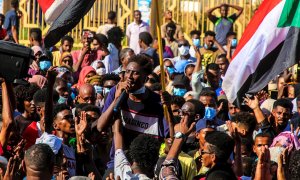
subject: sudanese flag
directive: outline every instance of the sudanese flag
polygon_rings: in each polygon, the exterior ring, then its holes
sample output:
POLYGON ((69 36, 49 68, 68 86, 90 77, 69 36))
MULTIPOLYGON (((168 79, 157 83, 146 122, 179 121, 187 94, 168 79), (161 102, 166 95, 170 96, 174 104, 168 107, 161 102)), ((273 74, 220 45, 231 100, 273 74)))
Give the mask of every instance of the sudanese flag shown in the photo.
POLYGON ((50 47, 55 45, 62 37, 74 28, 91 8, 96 0, 37 0, 42 10, 45 15, 45 22, 51 25, 45 37, 44 42, 46 47, 50 47))
POLYGON ((242 104, 245 93, 253 94, 263 89, 269 82, 286 69, 297 63, 300 59, 300 43, 299 39, 300 31, 300 0, 264 0, 251 20, 243 34, 235 53, 224 78, 222 88, 225 92, 227 97, 230 102, 234 102, 238 106, 242 104))

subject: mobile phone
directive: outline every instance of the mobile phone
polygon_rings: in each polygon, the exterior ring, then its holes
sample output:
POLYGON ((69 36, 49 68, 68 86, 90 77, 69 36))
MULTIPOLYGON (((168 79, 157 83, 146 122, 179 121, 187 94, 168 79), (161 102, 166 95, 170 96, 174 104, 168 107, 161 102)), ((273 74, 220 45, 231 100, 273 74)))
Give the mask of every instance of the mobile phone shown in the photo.
POLYGON ((252 94, 245 93, 245 96, 250 99, 254 99, 254 95, 252 94))

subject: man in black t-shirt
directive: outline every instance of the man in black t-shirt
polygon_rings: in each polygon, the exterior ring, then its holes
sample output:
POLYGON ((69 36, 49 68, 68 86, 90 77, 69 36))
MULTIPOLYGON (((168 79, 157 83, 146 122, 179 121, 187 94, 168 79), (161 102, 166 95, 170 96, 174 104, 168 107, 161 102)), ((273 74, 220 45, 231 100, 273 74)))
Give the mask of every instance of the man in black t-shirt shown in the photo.
MULTIPOLYGON (((144 84, 148 75, 152 72, 152 64, 148 57, 144 55, 137 55, 130 58, 126 70, 124 80, 110 90, 110 91, 105 102, 101 117, 98 119, 97 128, 100 132, 115 120, 120 118, 122 120, 124 139, 124 150, 128 149, 131 141, 140 134, 148 134, 154 136, 152 137, 162 139, 167 129, 164 119, 163 109, 161 103, 159 95, 146 88, 144 84), (119 98, 124 90, 125 90, 128 97, 122 102, 119 110, 115 113, 114 108, 119 98)), ((114 166, 113 162, 114 156, 114 146, 112 146, 111 153, 111 161, 107 164, 108 169, 112 170, 114 166)))

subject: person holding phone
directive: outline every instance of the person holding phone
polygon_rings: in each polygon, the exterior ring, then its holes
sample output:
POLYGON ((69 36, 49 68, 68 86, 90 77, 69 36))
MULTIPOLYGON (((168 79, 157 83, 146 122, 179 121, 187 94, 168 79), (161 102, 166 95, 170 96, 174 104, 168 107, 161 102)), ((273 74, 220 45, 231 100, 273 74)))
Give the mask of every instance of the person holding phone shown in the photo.
POLYGON ((91 49, 91 45, 94 35, 90 30, 84 29, 86 30, 83 30, 81 38, 81 42, 83 46, 82 49, 78 50, 72 51, 73 63, 73 68, 75 75, 75 79, 78 78, 79 74, 79 73, 83 67, 91 65, 93 61, 102 59, 101 53, 97 50, 93 50, 91 49))

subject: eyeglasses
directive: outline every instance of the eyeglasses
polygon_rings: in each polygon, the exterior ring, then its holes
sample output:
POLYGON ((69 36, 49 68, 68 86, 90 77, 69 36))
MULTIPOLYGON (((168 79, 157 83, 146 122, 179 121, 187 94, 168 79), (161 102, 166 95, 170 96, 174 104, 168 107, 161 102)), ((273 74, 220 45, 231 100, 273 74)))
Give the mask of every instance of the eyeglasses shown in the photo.
POLYGON ((95 97, 87 97, 83 98, 79 97, 86 103, 88 103, 90 101, 94 101, 95 99, 95 97))
POLYGON ((72 60, 62 60, 63 63, 72 63, 72 60))
POLYGON ((179 115, 183 116, 187 116, 185 115, 190 116, 191 116, 195 115, 195 113, 189 112, 185 110, 180 109, 178 110, 179 114, 179 115))
POLYGON ((208 151, 201 150, 201 155, 208 154, 213 154, 210 152, 206 152, 208 151))
POLYGON ((174 113, 176 112, 177 113, 181 112, 180 111, 180 109, 175 109, 171 111, 174 113))
POLYGON ((190 45, 184 44, 178 44, 178 47, 184 46, 188 46, 190 45))
POLYGON ((158 81, 154 78, 152 78, 146 77, 146 82, 150 81, 148 82, 151 83, 152 83, 152 84, 157 82, 158 81))

